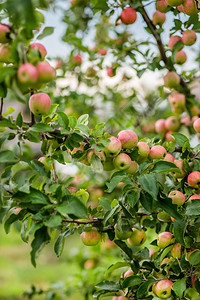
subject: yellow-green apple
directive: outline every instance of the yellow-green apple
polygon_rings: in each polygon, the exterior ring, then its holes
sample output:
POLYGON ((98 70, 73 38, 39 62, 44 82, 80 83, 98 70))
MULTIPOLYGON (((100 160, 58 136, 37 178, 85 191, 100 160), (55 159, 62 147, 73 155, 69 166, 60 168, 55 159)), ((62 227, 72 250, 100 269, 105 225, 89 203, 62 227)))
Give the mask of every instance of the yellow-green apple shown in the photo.
POLYGON ((180 206, 184 204, 185 202, 185 195, 181 192, 177 190, 174 190, 170 192, 168 196, 168 197, 172 199, 172 203, 177 205, 180 206))
POLYGON ((186 14, 190 16, 193 16, 199 13, 199 9, 198 11, 196 4, 194 0, 184 0, 183 5, 183 12, 186 14))
POLYGON ((115 224, 115 237, 120 240, 125 240, 129 238, 131 236, 132 232, 133 231, 127 232, 120 232, 117 228, 115 224))
POLYGON ((128 7, 124 9, 121 13, 121 21, 125 24, 132 24, 136 21, 137 17, 137 13, 136 10, 135 10, 130 7, 128 7))
POLYGON ((144 230, 142 229, 141 231, 135 228, 132 228, 132 234, 128 240, 128 243, 133 246, 139 246, 143 244, 146 240, 146 234, 144 230))
POLYGON ((169 96, 168 98, 169 102, 173 109, 175 113, 179 114, 183 112, 185 108, 186 98, 185 100, 185 95, 181 93, 175 92, 170 95, 169 96))
POLYGON ((166 0, 166 1, 169 6, 177 6, 183 3, 183 0, 166 0))
POLYGON ((104 150, 107 157, 113 157, 117 156, 120 152, 122 148, 122 146, 121 142, 118 138, 114 137, 110 137, 109 139, 110 141, 108 145, 109 146, 106 146, 104 150))
POLYGON ((125 153, 120 153, 114 160, 113 162, 115 167, 120 170, 128 170, 126 169, 130 168, 131 164, 131 160, 130 156, 125 153))
POLYGON ((196 116, 200 114, 200 110, 199 110, 198 106, 194 105, 190 108, 190 111, 192 115, 192 116, 196 116))
POLYGON ((30 97, 29 102, 29 107, 31 111, 34 115, 40 115, 48 113, 49 110, 51 105, 51 100, 49 96, 45 93, 37 93, 39 94, 34 94, 30 97))
POLYGON ((136 173, 138 169, 138 165, 135 161, 131 161, 131 164, 127 171, 128 174, 132 175, 136 173))
POLYGON ((177 52, 176 51, 175 58, 175 63, 181 65, 185 63, 187 59, 187 57, 186 53, 182 50, 181 50, 177 52))
POLYGON ((164 211, 160 212, 157 214, 157 216, 158 220, 164 222, 169 222, 170 221, 170 217, 169 214, 164 211))
POLYGON ((131 130, 123 130, 119 132, 117 137, 120 141, 122 145, 122 148, 127 149, 134 149, 137 145, 138 141, 138 137, 137 137, 136 133, 131 130))
POLYGON ((36 68, 36 67, 29 63, 24 63, 26 64, 21 65, 18 70, 17 72, 17 76, 20 83, 27 85, 30 85, 36 83, 38 78, 38 72, 36 68))
POLYGON ((170 297, 171 295, 171 291, 173 283, 173 282, 167 279, 163 279, 159 281, 155 284, 154 292, 158 298, 159 297, 161 299, 166 299, 170 297))
POLYGON ((47 62, 39 62, 36 67, 38 72, 38 80, 42 82, 48 82, 54 79, 55 77, 55 71, 53 67, 47 62))
POLYGON ((138 150, 138 154, 142 157, 148 157, 150 150, 150 149, 147 143, 145 142, 138 142, 137 146, 138 150))
POLYGON ((172 50, 175 45, 180 41, 181 41, 181 37, 180 37, 176 35, 172 36, 171 36, 169 40, 168 45, 169 49, 172 50))
POLYGON ((172 131, 168 131, 165 135, 165 137, 166 141, 171 142, 175 142, 175 140, 173 136, 171 134, 174 132, 172 131))
POLYGON ((10 63, 12 62, 11 57, 11 52, 8 46, 7 45, 4 45, 0 46, 0 62, 6 63, 10 63))
POLYGON ((200 195, 198 194, 197 194, 190 196, 191 197, 187 200, 190 201, 194 199, 200 199, 200 195))
POLYGON ((75 65, 80 66, 82 63, 82 56, 79 54, 77 54, 77 55, 73 57, 73 61, 75 65))
POLYGON ((40 43, 34 43, 29 46, 33 49, 37 49, 40 55, 41 59, 41 60, 45 60, 44 59, 47 54, 47 51, 45 47, 40 43))
POLYGON ((174 157, 170 154, 168 152, 163 160, 166 161, 174 163, 174 157))
POLYGON ((135 274, 133 273, 132 269, 130 269, 124 273, 124 279, 126 279, 126 278, 131 276, 135 274))
POLYGON ((165 120, 165 128, 166 126, 167 130, 174 131, 178 130, 179 126, 180 128, 180 123, 177 117, 173 116, 169 117, 165 120))
POLYGON ((99 49, 98 48, 97 53, 103 56, 105 56, 107 54, 108 50, 106 49, 99 49))
POLYGON ((196 41, 197 37, 196 32, 193 30, 187 30, 185 31, 184 31, 182 35, 181 40, 184 45, 189 46, 193 45, 196 41))
POLYGON ((8 42, 9 42, 9 38, 8 36, 10 32, 10 28, 6 25, 4 24, 0 24, 0 43, 4 44, 8 42))
POLYGON ((166 14, 161 12, 157 10, 156 10, 153 15, 152 20, 152 21, 155 26, 157 25, 162 26, 164 23, 166 19, 166 14))
POLYGON ((155 126, 155 131, 158 133, 165 133, 167 129, 166 130, 165 123, 165 119, 160 119, 156 121, 155 126))
POLYGON ((149 156, 152 159, 160 159, 164 158, 167 152, 165 148, 164 147, 159 145, 156 145, 152 147, 150 151, 149 156))
POLYGON ((177 244, 174 244, 171 250, 171 253, 173 258, 177 258, 180 259, 181 257, 181 244, 179 243, 175 243, 177 244))
POLYGON ((165 12, 166 12, 168 5, 166 1, 164 0, 157 0, 156 5, 156 9, 159 11, 164 13, 165 12))
POLYGON ((199 118, 195 120, 193 124, 193 126, 194 130, 198 133, 200 133, 200 118, 199 118))
POLYGON ((163 249, 164 248, 171 244, 173 241, 173 235, 169 232, 163 232, 159 234, 158 235, 157 243, 158 247, 159 247, 163 249))
POLYGON ((179 85, 180 81, 180 77, 179 76, 176 72, 172 71, 169 72, 165 75, 163 79, 164 79, 164 83, 165 87, 172 88, 178 87, 176 86, 179 85))
POLYGON ((89 246, 94 246, 98 244, 99 243, 101 239, 101 235, 96 228, 93 228, 89 231, 83 231, 81 234, 81 239, 84 245, 89 246))
POLYGON ((187 181, 190 186, 196 188, 196 189, 200 188, 200 173, 199 171, 195 171, 191 173, 190 173, 187 178, 187 181))

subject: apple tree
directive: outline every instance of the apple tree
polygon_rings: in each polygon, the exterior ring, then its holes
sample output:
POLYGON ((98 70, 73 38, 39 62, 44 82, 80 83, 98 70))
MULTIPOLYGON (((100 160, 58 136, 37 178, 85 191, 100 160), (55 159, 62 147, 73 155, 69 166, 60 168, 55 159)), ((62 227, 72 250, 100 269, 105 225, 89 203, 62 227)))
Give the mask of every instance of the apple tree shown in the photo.
MULTIPOLYGON (((69 236, 77 232, 83 244, 106 256, 111 248, 118 249, 115 263, 110 265, 105 274, 99 271, 94 275, 97 280, 93 286, 81 285, 86 299, 108 297, 113 300, 136 299, 199 299, 200 289, 200 146, 199 142, 200 124, 200 96, 198 37, 200 30, 199 13, 200 3, 194 0, 159 0, 155 1, 127 0, 81 0, 62 1, 28 0, 7 0, 0 3, 0 143, 1 147, 0 158, 1 174, 0 219, 7 234, 12 224, 20 223, 20 234, 23 241, 31 244, 31 262, 36 268, 36 259, 41 249, 48 243, 54 243, 55 254, 59 257, 69 236), (41 39, 53 33, 53 27, 44 27, 44 12, 50 8, 62 11, 63 25, 65 29, 63 40, 68 46, 68 56, 49 58, 41 39), (133 84, 147 73, 149 77, 157 75, 155 87, 146 93, 133 84), (121 276, 116 276, 115 271, 122 268, 121 276), (13 112, 19 107, 19 111, 14 117, 13 112), (138 39, 137 31, 142 33, 138 39), (8 106, 14 101, 14 107, 8 106)), ((86 268, 92 268, 94 261, 87 260, 86 268)), ((47 299, 55 299, 55 294, 49 295, 47 299)))

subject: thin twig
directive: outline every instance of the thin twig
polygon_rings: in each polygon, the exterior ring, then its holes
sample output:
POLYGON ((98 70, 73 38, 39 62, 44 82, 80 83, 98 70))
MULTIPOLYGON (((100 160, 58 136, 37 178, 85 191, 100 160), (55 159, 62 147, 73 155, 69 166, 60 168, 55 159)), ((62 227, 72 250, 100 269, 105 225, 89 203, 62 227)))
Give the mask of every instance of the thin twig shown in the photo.
POLYGON ((63 219, 63 222, 68 223, 84 224, 88 224, 101 223, 103 220, 103 218, 97 218, 99 219, 85 221, 73 220, 69 220, 63 219))
POLYGON ((3 97, 1 98, 0 109, 0 119, 2 119, 3 105, 3 97))

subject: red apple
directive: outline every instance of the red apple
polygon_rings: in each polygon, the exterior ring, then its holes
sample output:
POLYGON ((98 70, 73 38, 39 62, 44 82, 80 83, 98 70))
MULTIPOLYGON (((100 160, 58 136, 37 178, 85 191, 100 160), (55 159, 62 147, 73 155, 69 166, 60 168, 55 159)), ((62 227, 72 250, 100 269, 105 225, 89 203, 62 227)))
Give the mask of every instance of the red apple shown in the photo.
POLYGON ((170 117, 168 117, 165 122, 165 126, 167 129, 168 130, 173 131, 177 131, 180 126, 180 123, 178 119, 176 118, 178 117, 172 116, 170 117))
POLYGON ((188 175, 187 181, 190 186, 198 189, 199 187, 200 189, 200 173, 199 171, 195 171, 191 173, 188 175))
POLYGON ((174 157, 170 154, 168 152, 163 160, 166 161, 174 163, 174 157))
POLYGON ((115 167, 120 170, 128 170, 126 169, 130 168, 131 164, 131 160, 130 156, 125 153, 120 153, 114 160, 113 162, 115 167))
POLYGON ((130 7, 128 7, 124 9, 121 13, 121 21, 125 24, 132 24, 136 21, 137 17, 137 12, 133 9, 130 7))
POLYGON ((29 100, 29 107, 32 113, 35 115, 45 114, 48 113, 49 110, 51 105, 51 101, 49 96, 47 94, 43 93, 39 93, 31 96, 29 100))
POLYGON ((159 234, 158 237, 157 243, 158 247, 162 248, 162 249, 166 247, 172 243, 173 241, 173 235, 169 232, 163 232, 159 234))
POLYGON ((115 75, 112 67, 108 67, 110 68, 107 68, 107 75, 110 77, 116 76, 115 75))
POLYGON ((53 67, 47 62, 39 62, 36 67, 38 72, 38 80, 42 82, 48 82, 54 79, 55 77, 55 71, 53 67))
POLYGON ((139 246, 143 244, 146 240, 146 234, 144 230, 142 229, 141 231, 135 228, 132 228, 132 234, 128 240, 128 243, 132 246, 139 246))
POLYGON ((181 178, 185 177, 186 173, 184 169, 183 168, 183 160, 176 160, 175 158, 174 163, 179 169, 180 169, 181 173, 177 172, 171 172, 170 174, 176 178, 181 178))
POLYGON ((120 152, 122 148, 122 145, 119 139, 115 137, 111 137, 109 138, 110 142, 109 145, 105 147, 105 150, 104 150, 107 157, 113 157, 117 156, 120 152))
POLYGON ((164 83, 165 87, 172 88, 178 87, 176 86, 179 85, 180 81, 180 78, 178 74, 173 71, 169 72, 164 76, 164 83))
POLYGON ((167 279, 163 279, 159 281, 158 281, 155 286, 154 290, 156 295, 161 299, 166 299, 170 297, 171 295, 171 290, 173 283, 173 282, 167 279))
POLYGON ((120 141, 122 145, 122 148, 127 149, 134 149, 137 145, 138 141, 138 137, 137 137, 136 133, 131 130, 123 130, 119 132, 117 137, 120 141))
POLYGON ((10 28, 6 25, 4 24, 0 24, 0 43, 4 44, 8 42, 9 42, 9 40, 8 36, 10 32, 10 28))
POLYGON ((158 133, 165 133, 167 129, 166 130, 165 123, 165 119, 160 119, 156 121, 155 126, 155 131, 158 133))
POLYGON ((193 16, 199 13, 199 9, 198 11, 196 4, 194 0, 184 0, 183 5, 183 12, 186 14, 190 16, 193 16))
POLYGON ((73 62, 78 66, 80 66, 82 63, 82 56, 79 54, 77 54, 77 55, 73 57, 73 62))
POLYGON ((189 46, 193 45, 196 41, 197 37, 196 32, 193 30, 187 30, 183 32, 181 40, 182 41, 184 45, 189 46))
POLYGON ((97 230, 96 228, 93 228, 89 231, 83 231, 81 234, 81 239, 84 245, 89 246, 93 246, 97 245, 100 241, 101 239, 101 235, 97 230))
POLYGON ((29 85, 36 83, 36 82, 38 78, 38 72, 36 68, 36 67, 29 63, 26 63, 22 65, 18 68, 17 75, 19 82, 24 84, 29 85))
POLYGON ((200 118, 199 118, 195 120, 193 124, 194 130, 198 133, 200 133, 200 118))
POLYGON ((40 43, 34 43, 29 46, 33 49, 37 49, 39 52, 42 60, 44 60, 45 56, 47 55, 47 51, 45 47, 40 43))
POLYGON ((176 51, 175 58, 175 63, 181 65, 185 63, 187 59, 187 57, 186 53, 182 50, 181 50, 177 52, 176 51))
POLYGON ((106 49, 99 49, 98 48, 97 53, 103 56, 105 56, 107 54, 108 50, 106 49))
POLYGON ((166 141, 171 142, 175 142, 175 140, 173 136, 171 134, 174 132, 172 131, 168 131, 165 135, 165 137, 166 141))
POLYGON ((172 203, 177 205, 180 206, 184 204, 185 202, 185 195, 181 192, 177 190, 174 190, 170 192, 168 196, 168 197, 172 199, 172 203))
POLYGON ((194 199, 200 199, 200 195, 198 194, 197 194, 190 196, 191 197, 187 200, 190 201, 194 199))
POLYGON ((179 114, 183 112, 185 108, 186 98, 185 100, 185 95, 181 93, 175 92, 171 94, 168 98, 170 104, 173 108, 174 112, 179 114))
POLYGON ((174 35, 176 36, 171 36, 169 41, 168 44, 169 49, 172 50, 175 45, 180 41, 181 41, 181 37, 174 35))
POLYGON ((152 20, 152 21, 155 26, 157 25, 162 26, 164 23, 166 19, 166 17, 165 13, 159 12, 161 11, 156 10, 153 15, 152 20))
POLYGON ((150 150, 150 149, 147 143, 143 142, 138 142, 137 146, 138 150, 138 154, 142 157, 148 157, 150 150))
POLYGON ((165 148, 164 147, 159 145, 156 145, 152 147, 150 151, 149 156, 152 159, 159 159, 164 158, 167 152, 165 148))
POLYGON ((166 1, 164 0, 158 0, 156 3, 156 9, 159 11, 164 13, 165 12, 166 12, 168 5, 166 1))

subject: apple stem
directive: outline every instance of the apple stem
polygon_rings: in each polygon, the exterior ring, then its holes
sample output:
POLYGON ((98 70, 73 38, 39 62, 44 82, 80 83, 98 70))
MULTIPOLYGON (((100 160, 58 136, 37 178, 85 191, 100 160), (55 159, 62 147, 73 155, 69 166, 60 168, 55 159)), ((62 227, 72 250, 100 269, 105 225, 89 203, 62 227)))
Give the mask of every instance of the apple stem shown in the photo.
POLYGON ((0 109, 0 121, 2 119, 3 105, 3 97, 1 98, 0 109))
POLYGON ((58 183, 58 179, 55 167, 55 162, 53 162, 53 167, 54 173, 55 183, 57 184, 58 183))

